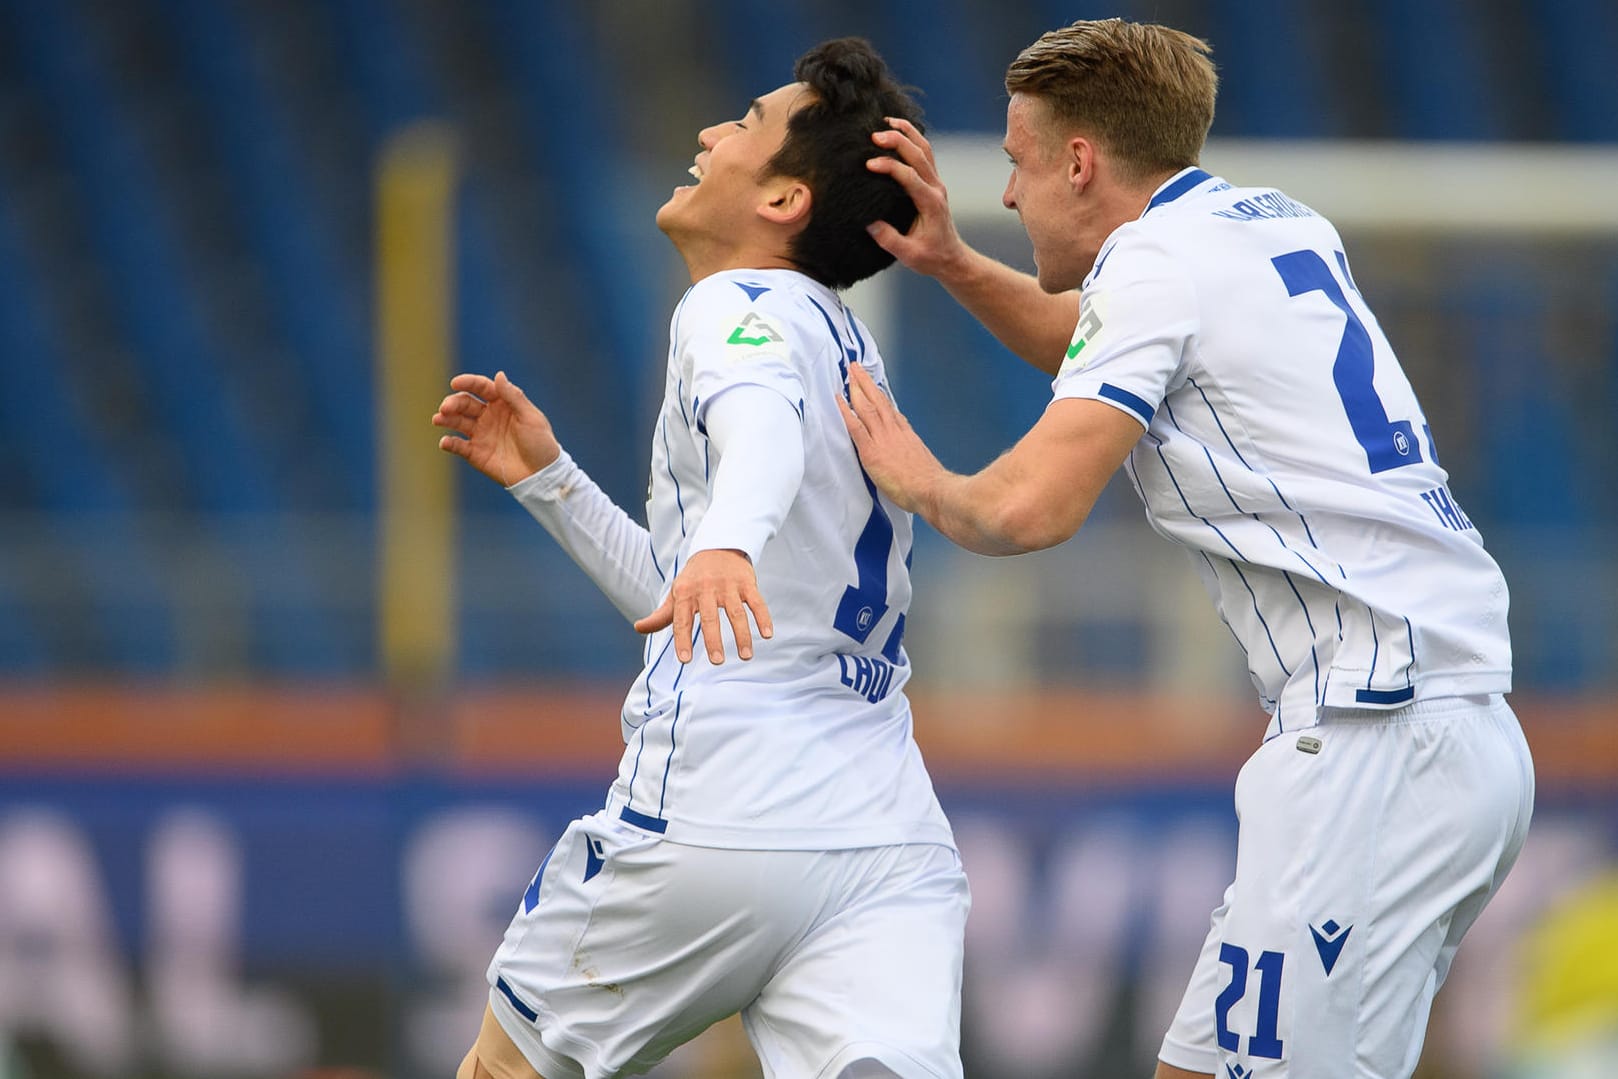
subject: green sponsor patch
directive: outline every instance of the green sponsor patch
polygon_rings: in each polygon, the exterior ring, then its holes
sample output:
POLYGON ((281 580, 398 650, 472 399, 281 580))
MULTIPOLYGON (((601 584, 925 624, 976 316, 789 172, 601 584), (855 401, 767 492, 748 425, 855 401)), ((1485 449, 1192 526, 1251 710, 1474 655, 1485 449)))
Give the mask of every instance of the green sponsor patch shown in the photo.
POLYGON ((766 321, 754 313, 748 313, 734 329, 726 340, 726 344, 756 347, 773 342, 779 343, 785 339, 766 321))

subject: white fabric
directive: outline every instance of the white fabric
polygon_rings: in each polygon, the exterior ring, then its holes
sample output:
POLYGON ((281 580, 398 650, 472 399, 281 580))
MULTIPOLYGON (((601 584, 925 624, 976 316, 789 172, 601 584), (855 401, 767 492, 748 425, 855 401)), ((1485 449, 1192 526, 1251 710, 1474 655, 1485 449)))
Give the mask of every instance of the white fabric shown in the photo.
MULTIPOLYGON (((741 385, 710 405, 707 429, 718 454, 714 501, 692 551, 714 548, 743 550, 755 562, 794 500, 803 472, 803 443, 790 434, 801 427, 799 414, 783 397, 757 386, 741 385)), ((655 567, 648 530, 628 517, 565 451, 556 461, 507 489, 552 536, 629 621, 634 621, 651 612, 660 600, 664 582, 655 567)))
POLYGON ((627 619, 634 621, 654 611, 665 585, 655 566, 648 531, 628 517, 564 451, 558 460, 507 489, 549 533, 627 619))
POLYGON ((1142 217, 1115 230, 1083 285, 1083 310, 1066 361, 1053 383, 1055 397, 1100 399, 1136 417, 1147 430, 1126 464, 1155 529, 1189 548, 1222 617, 1243 646, 1259 697, 1272 716, 1270 735, 1314 725, 1319 707, 1397 707, 1415 698, 1508 692, 1511 666, 1505 581, 1450 493, 1419 404, 1387 340, 1349 277, 1343 243, 1329 222, 1274 190, 1238 188, 1194 169, 1166 182, 1142 217))
MULTIPOLYGON (((779 270, 720 272, 692 286, 673 314, 665 398, 653 432, 648 515, 654 563, 668 582, 689 559, 699 534, 718 544, 703 528, 714 497, 713 408, 740 385, 772 391, 792 406, 800 421, 775 437, 802 440, 803 473, 785 519, 754 561, 760 590, 771 612, 776 634, 768 641, 755 636, 753 660, 738 661, 728 621, 721 618, 727 661, 713 666, 700 646, 690 664, 678 663, 669 630, 647 638, 644 668, 628 694, 621 719, 627 749, 606 805, 615 815, 681 842, 723 847, 821 849, 916 842, 954 845, 914 740, 903 687, 911 670, 901 642, 910 593, 911 520, 867 481, 835 402, 846 390, 846 365, 858 361, 883 385, 883 364, 867 331, 832 292, 797 272, 779 270)), ((757 468, 787 460, 767 450, 747 464, 757 468)))
POLYGON ((1532 765, 1519 723, 1501 697, 1430 699, 1393 711, 1327 709, 1317 728, 1269 740, 1242 768, 1234 794, 1240 823, 1236 877, 1218 911, 1182 1004, 1165 1038, 1159 1058, 1174 1066, 1211 1075, 1250 1074, 1276 1079, 1409 1079, 1419 1057, 1430 1006, 1462 937, 1502 882, 1522 847, 1535 798, 1532 765))
POLYGON ((776 534, 798 493, 805 469, 801 418, 792 403, 773 390, 744 383, 723 392, 706 405, 705 429, 715 454, 710 507, 692 536, 691 552, 713 549, 740 549, 756 564, 766 543, 776 534))
POLYGON ((866 330, 831 291, 792 271, 737 271, 712 276, 690 289, 673 316, 666 397, 654 432, 647 530, 626 517, 566 455, 510 490, 631 620, 651 612, 694 550, 738 548, 751 556, 776 629, 769 641, 755 636, 753 660, 739 661, 725 620, 727 663, 714 667, 699 648, 692 664, 677 663, 668 630, 647 639, 646 666, 628 696, 622 719, 627 749, 608 805, 676 840, 722 846, 819 848, 912 842, 953 843, 913 739, 903 687, 910 673, 901 638, 909 597, 910 516, 877 494, 864 475, 835 405, 850 362, 860 362, 884 385, 882 362, 866 330))
POLYGON ((546 1079, 596 1079, 644 1071, 718 1018, 739 1011, 768 1079, 833 1076, 854 1060, 878 1060, 905 1079, 957 1079, 962 1073, 958 1050, 962 948, 970 895, 955 851, 934 845, 827 851, 742 851, 688 846, 663 840, 603 812, 571 824, 541 869, 489 969, 491 1009, 505 1031, 546 1079))

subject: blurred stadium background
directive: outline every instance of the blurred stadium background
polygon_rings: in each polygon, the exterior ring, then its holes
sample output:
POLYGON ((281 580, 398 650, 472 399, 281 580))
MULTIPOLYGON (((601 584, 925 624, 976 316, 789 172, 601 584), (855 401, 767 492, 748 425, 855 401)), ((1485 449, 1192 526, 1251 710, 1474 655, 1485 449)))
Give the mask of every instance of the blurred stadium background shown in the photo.
MULTIPOLYGON (((698 130, 787 79, 793 57, 823 37, 863 33, 925 97, 968 237, 1013 262, 1028 262, 1014 217, 995 209, 997 154, 1004 64, 1042 30, 1082 17, 1154 18, 1211 38, 1224 81, 1209 164, 1239 183, 1251 155, 1320 168, 1337 187, 1290 192, 1332 214, 1331 190, 1369 206, 1340 221, 1357 276, 1421 392, 1455 490, 1512 581, 1518 706, 1540 765, 1540 810, 1524 861, 1465 949, 1436 1011, 1425 1079, 1560 1079, 1618 1074, 1618 430, 1618 12, 1613 0, 1137 0, 1107 7, 1050 0, 602 0, 0 0, 0 806, 0 1079, 448 1076, 475 1030, 487 960, 528 876, 567 820, 597 805, 618 753, 616 704, 639 659, 636 637, 509 498, 436 452, 428 418, 448 369, 505 370, 551 413, 564 443, 624 506, 639 505, 670 309, 686 283, 651 214, 683 176, 698 130), (1440 228, 1411 209, 1478 202, 1440 228)), ((1144 1074, 1234 860, 1230 784, 1263 727, 1236 653, 1179 555, 1148 533, 1131 492, 1112 490, 1078 541, 1033 558, 993 563, 920 539, 910 638, 918 727, 974 882, 964 1034, 969 1075, 1001 1079, 1144 1074)), ((1047 391, 926 282, 895 272, 863 292, 911 419, 957 468, 981 465, 1038 416, 1047 391)), ((757 1075, 729 1026, 659 1068, 664 1079, 757 1075)))

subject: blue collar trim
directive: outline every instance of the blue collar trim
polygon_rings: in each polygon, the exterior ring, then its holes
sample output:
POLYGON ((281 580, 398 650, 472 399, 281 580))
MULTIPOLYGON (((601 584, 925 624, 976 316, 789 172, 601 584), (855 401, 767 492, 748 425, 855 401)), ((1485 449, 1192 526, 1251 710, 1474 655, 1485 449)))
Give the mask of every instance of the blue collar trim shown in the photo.
POLYGON ((1212 175, 1202 169, 1193 167, 1159 190, 1149 202, 1144 212, 1148 212, 1157 207, 1177 199, 1204 182, 1212 179, 1212 175))

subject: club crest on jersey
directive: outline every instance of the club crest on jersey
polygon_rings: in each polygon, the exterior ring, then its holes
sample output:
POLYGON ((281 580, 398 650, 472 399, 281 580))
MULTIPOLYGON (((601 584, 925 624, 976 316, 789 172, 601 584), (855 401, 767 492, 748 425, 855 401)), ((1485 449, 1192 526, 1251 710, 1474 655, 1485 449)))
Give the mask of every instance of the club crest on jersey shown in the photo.
POLYGON ((1329 977, 1352 930, 1352 925, 1340 926, 1335 920, 1329 919, 1317 927, 1313 925, 1309 927, 1326 975, 1329 977))
POLYGON ((728 345, 756 347, 772 343, 781 343, 785 340, 776 329, 756 313, 749 312, 731 331, 726 341, 728 345))
POLYGON ((1069 372, 1083 369, 1090 357, 1084 354, 1102 328, 1103 324, 1102 311, 1104 301, 1101 296, 1086 294, 1082 300, 1079 320, 1072 339, 1066 351, 1058 376, 1069 372))

